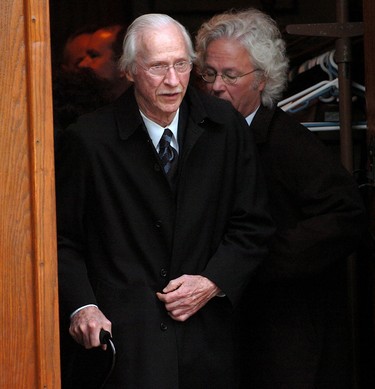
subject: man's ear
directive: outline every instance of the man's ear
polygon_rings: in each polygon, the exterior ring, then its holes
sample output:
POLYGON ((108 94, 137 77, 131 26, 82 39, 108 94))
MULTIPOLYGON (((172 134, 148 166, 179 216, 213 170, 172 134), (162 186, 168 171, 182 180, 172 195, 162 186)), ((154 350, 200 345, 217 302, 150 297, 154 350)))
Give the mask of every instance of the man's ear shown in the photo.
POLYGON ((133 73, 129 71, 127 71, 126 70, 125 75, 128 81, 133 82, 134 82, 133 73))
POLYGON ((263 92, 263 91, 265 88, 267 80, 266 76, 263 73, 259 81, 258 90, 259 92, 263 92))

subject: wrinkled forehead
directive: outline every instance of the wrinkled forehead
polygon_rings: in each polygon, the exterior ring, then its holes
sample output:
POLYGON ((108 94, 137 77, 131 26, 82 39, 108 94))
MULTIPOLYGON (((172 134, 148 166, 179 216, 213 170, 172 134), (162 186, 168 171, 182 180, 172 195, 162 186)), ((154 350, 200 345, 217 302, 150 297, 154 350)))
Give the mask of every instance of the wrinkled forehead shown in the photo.
POLYGON ((164 61, 171 57, 186 59, 188 58, 188 52, 184 38, 181 32, 176 25, 171 24, 157 30, 151 29, 144 32, 140 38, 137 56, 145 60, 157 60, 164 61))

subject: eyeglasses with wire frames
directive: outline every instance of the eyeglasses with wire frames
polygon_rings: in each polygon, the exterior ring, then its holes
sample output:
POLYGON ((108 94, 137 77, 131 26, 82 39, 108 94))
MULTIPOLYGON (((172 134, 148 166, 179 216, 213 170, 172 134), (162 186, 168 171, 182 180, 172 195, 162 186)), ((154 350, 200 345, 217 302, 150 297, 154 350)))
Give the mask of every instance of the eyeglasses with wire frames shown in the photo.
POLYGON ((138 63, 138 65, 151 74, 155 76, 165 76, 170 68, 174 68, 175 71, 180 74, 183 74, 191 71, 192 67, 192 62, 186 61, 180 61, 173 64, 174 65, 161 64, 153 65, 148 67, 142 66, 142 65, 138 63))
POLYGON ((252 71, 239 75, 234 76, 226 73, 222 73, 220 74, 213 70, 207 70, 201 74, 202 79, 207 83, 214 83, 218 75, 219 76, 220 76, 225 83, 231 85, 236 83, 238 79, 257 71, 262 70, 260 69, 253 69, 252 71))

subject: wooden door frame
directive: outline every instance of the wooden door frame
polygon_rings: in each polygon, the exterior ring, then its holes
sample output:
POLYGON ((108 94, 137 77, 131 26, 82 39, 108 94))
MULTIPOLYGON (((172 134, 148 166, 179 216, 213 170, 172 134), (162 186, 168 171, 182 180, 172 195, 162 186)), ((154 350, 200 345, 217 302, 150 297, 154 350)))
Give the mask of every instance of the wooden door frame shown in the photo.
POLYGON ((1 90, 0 115, 0 257, 1 296, 0 317, 1 322, 0 339, 0 388, 25 388, 56 389, 60 388, 58 297, 56 242, 53 135, 49 13, 48 0, 2 0, 0 4, 0 19, 1 33, 0 86, 1 90))

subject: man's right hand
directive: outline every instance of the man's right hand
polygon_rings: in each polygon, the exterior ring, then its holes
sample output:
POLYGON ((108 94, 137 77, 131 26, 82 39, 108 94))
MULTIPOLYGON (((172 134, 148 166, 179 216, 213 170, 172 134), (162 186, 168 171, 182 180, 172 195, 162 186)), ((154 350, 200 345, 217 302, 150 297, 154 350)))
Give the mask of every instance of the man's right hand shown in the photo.
POLYGON ((100 346, 104 349, 106 349, 106 345, 101 345, 100 342, 99 336, 101 329, 108 330, 111 334, 111 328, 112 324, 98 308, 94 306, 90 306, 82 309, 75 313, 71 319, 69 331, 74 340, 83 346, 87 349, 100 346))

